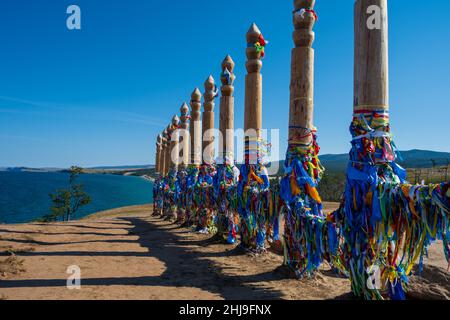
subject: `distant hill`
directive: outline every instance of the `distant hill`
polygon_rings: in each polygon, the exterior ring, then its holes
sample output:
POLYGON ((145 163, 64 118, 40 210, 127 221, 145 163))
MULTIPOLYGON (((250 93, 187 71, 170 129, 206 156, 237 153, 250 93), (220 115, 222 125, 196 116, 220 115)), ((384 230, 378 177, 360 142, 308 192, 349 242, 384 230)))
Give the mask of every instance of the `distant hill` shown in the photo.
MULTIPOLYGON (((103 166, 84 168, 87 173, 95 173, 99 172, 104 173, 106 172, 125 171, 145 170, 154 169, 155 165, 131 165, 127 166, 103 166)), ((17 172, 65 172, 69 169, 65 168, 42 168, 20 167, 0 167, 0 171, 17 172)))
MULTIPOLYGON (((450 160, 450 153, 444 152, 440 152, 424 150, 420 150, 414 149, 415 150, 404 151, 400 151, 401 156, 403 160, 398 160, 398 163, 405 168, 430 168, 434 166, 444 166, 449 164, 450 160)), ((349 158, 348 154, 339 154, 335 155, 327 154, 319 157, 322 163, 326 169, 333 171, 345 171, 349 158)))
MULTIPOLYGON (((449 164, 450 160, 450 153, 446 152, 441 152, 413 149, 415 150, 404 151, 400 151, 403 160, 397 162, 405 168, 431 168, 434 166, 445 166, 449 164)), ((327 154, 319 156, 322 164, 328 172, 345 172, 349 159, 349 154, 327 154)), ((280 162, 280 173, 282 172, 284 164, 284 160, 280 162)))
MULTIPOLYGON (((445 166, 449 164, 450 160, 450 152, 441 152, 413 149, 415 150, 403 151, 400 152, 403 160, 397 162, 405 168, 416 168, 420 169, 425 168, 431 168, 434 166, 445 166)), ((124 166, 102 166, 86 168, 86 173, 112 173, 121 174, 125 173, 138 175, 151 173, 154 174, 154 165, 126 165, 124 166)), ((345 172, 349 158, 348 154, 326 154, 319 157, 323 165, 327 170, 329 172, 345 172)), ((65 169, 51 168, 36 168, 14 167, 7 168, 0 168, 0 171, 28 171, 47 172, 62 171, 65 169)), ((279 162, 279 174, 283 174, 284 160, 279 162)))
POLYGON ((126 166, 105 166, 91 167, 87 169, 106 170, 119 170, 138 169, 151 169, 155 167, 154 165, 130 165, 126 166))
POLYGON ((435 166, 441 166, 448 165, 450 161, 450 153, 444 152, 440 152, 421 150, 414 149, 409 151, 401 152, 401 155, 404 161, 400 161, 400 164, 407 168, 429 168, 435 166))
POLYGON ((0 171, 15 172, 57 172, 62 170, 64 169, 58 168, 38 168, 20 167, 0 167, 0 171))

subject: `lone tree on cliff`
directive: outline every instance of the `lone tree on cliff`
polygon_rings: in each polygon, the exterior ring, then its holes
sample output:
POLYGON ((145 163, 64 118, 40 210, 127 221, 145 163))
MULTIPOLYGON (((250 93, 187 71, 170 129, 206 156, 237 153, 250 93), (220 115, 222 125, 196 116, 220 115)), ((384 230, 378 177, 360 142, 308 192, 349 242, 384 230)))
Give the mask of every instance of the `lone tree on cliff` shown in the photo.
POLYGON ((72 166, 69 171, 70 174, 69 179, 69 185, 68 189, 59 189, 53 194, 49 194, 50 197, 53 204, 50 209, 51 213, 42 219, 46 221, 55 221, 61 218, 65 221, 69 221, 75 218, 75 214, 81 207, 91 203, 91 198, 84 190, 83 184, 77 184, 76 181, 79 175, 83 173, 83 169, 76 166, 72 166))

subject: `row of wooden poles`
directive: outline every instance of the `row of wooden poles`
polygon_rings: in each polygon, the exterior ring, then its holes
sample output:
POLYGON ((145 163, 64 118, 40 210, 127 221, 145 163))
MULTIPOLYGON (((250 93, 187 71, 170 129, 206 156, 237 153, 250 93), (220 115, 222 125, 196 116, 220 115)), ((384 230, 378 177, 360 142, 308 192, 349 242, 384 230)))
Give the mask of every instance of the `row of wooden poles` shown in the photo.
MULTIPOLYGON (((189 115, 189 106, 184 102, 180 109, 180 116, 174 115, 170 123, 157 138, 155 156, 156 172, 166 177, 170 170, 186 169, 189 164, 195 165, 210 164, 215 162, 214 135, 214 116, 215 99, 218 95, 214 78, 210 75, 204 83, 203 110, 201 115, 201 101, 202 95, 199 89, 195 88, 191 95, 190 105, 191 109, 189 115), (179 138, 179 129, 183 129, 190 135, 179 138), (175 161, 180 158, 179 162, 175 161)), ((234 71, 235 63, 228 54, 222 63, 221 83, 220 92, 220 122, 219 129, 223 139, 220 139, 219 152, 219 158, 223 161, 234 158, 234 137, 233 133, 234 127, 234 88, 233 83, 235 78, 234 71)), ((246 64, 248 73, 246 77, 245 130, 252 129, 259 134, 262 128, 262 77, 260 72, 262 65, 261 54, 256 47, 250 45, 247 49, 248 60, 246 64)), ((247 34, 247 42, 254 45, 260 40, 261 33, 256 24, 252 24, 247 34)))
MULTIPOLYGON (((162 179, 172 172, 185 170, 191 165, 214 164, 214 115, 215 99, 218 95, 214 79, 210 75, 204 83, 203 106, 202 112, 202 94, 197 87, 190 96, 190 107, 184 102, 180 109, 180 115, 174 115, 167 127, 157 137, 155 157, 156 171, 162 179), (180 128, 189 132, 188 137, 179 137, 180 128), (180 153, 181 144, 183 151, 179 162, 174 161, 180 153)), ((387 0, 357 0, 355 4, 355 39, 354 74, 354 103, 353 110, 388 110, 388 47, 387 0), (368 17, 367 8, 374 5, 380 8, 381 25, 379 29, 369 29, 366 22, 368 17)), ((289 125, 289 145, 311 146, 314 141, 315 126, 313 117, 314 105, 314 74, 315 52, 312 46, 315 39, 314 25, 317 21, 317 15, 314 10, 315 0, 294 0, 293 23, 294 28, 293 37, 294 47, 291 53, 291 67, 289 125)), ((244 131, 256 132, 256 139, 260 139, 262 127, 262 71, 265 40, 256 24, 252 24, 246 35, 246 62, 244 131)), ((228 54, 221 64, 220 111, 219 131, 223 138, 219 146, 218 159, 223 163, 233 158, 234 142, 234 135, 229 133, 234 129, 234 62, 228 54)), ((248 154, 258 155, 261 150, 250 150, 248 154)), ((247 148, 259 148, 258 145, 251 145, 247 148)), ((253 160, 247 157, 246 162, 253 160)))
MULTIPOLYGON (((384 114, 383 137, 389 137, 388 37, 387 0, 355 0, 354 67, 354 95, 353 114, 384 114), (376 5, 375 15, 379 13, 380 26, 369 27, 368 20, 371 11, 367 10, 376 5)), ((312 46, 315 39, 314 26, 318 19, 314 10, 315 0, 294 0, 293 22, 294 28, 293 37, 294 47, 291 54, 291 73, 289 119, 289 147, 286 157, 286 164, 301 163, 299 171, 311 176, 314 186, 320 179, 302 170, 303 165, 318 168, 318 163, 309 164, 300 155, 308 151, 314 159, 317 155, 313 117, 314 101, 314 50, 312 46)), ((191 96, 191 112, 186 104, 182 104, 180 117, 174 116, 171 122, 157 138, 156 149, 156 170, 162 178, 178 170, 185 170, 191 165, 196 166, 214 163, 214 137, 211 130, 214 126, 214 100, 218 94, 213 78, 209 76, 204 85, 203 113, 201 116, 201 93, 199 89, 195 89, 191 96), (178 129, 189 130, 189 138, 180 138, 178 129), (181 143, 183 151, 182 160, 179 164, 173 161, 179 153, 181 143)), ((265 40, 257 26, 253 24, 247 33, 245 96, 244 130, 254 132, 259 142, 262 127, 262 80, 261 71, 264 52, 265 40)), ((234 128, 234 86, 234 63, 228 55, 222 63, 219 131, 223 138, 218 154, 221 162, 232 159, 234 147, 233 143, 234 135, 229 134, 234 128)), ((297 176, 291 176, 294 164, 286 174, 284 188, 282 183, 281 189, 289 190, 292 194, 289 212, 295 211, 292 205, 303 203, 305 193, 309 203, 318 208, 314 219, 322 220, 330 218, 322 215, 322 203, 317 191, 308 184, 300 188, 296 183, 297 176)), ((347 215, 363 216, 365 213, 355 208, 351 210, 350 202, 354 203, 367 201, 367 199, 356 199, 354 193, 352 199, 343 199, 343 204, 347 201, 348 207, 343 206, 333 214, 339 217, 341 226, 348 222, 349 228, 338 232, 352 232, 352 222, 344 221, 347 215)), ((363 288, 368 274, 361 276, 350 273, 354 294, 380 298, 380 294, 374 295, 363 288)), ((252 156, 258 157, 261 151, 258 143, 250 145, 246 139, 247 154, 244 166, 255 160, 252 156)), ((296 271, 310 268, 311 261, 297 259, 292 266, 296 271)), ((311 240, 303 238, 289 247, 289 243, 283 244, 291 253, 311 240)), ((346 259, 344 269, 353 268, 356 260, 351 257, 353 248, 348 248, 349 253, 346 259)), ((314 254, 318 253, 317 263, 310 270, 314 270, 325 257, 317 246, 311 249, 314 254)), ((345 238, 345 242, 354 237, 358 241, 360 234, 349 234, 345 238)), ((381 165, 387 168, 395 161, 395 156, 381 165)), ((378 163, 364 163, 365 168, 378 166, 378 163)), ((350 190, 352 179, 348 177, 346 190, 350 190)), ((375 139, 369 138, 367 143, 373 143, 375 139)), ((357 230, 362 236, 366 230, 357 230)), ((386 138, 385 143, 390 145, 390 139, 386 138)), ((314 223, 307 226, 314 230, 314 223)), ((359 159, 351 159, 354 165, 359 159)), ((365 174, 365 169, 360 169, 361 174, 365 174)), ((397 193, 401 196, 402 191, 397 189, 397 193)), ((353 116, 352 124, 356 122, 353 116)), ((324 239, 329 235, 324 233, 324 239)), ((365 260, 361 254, 361 261, 365 260)), ((320 234, 314 232, 308 234, 320 234)))
MULTIPOLYGON (((354 101, 354 112, 363 109, 370 110, 389 109, 388 68, 388 46, 387 9, 386 0, 358 0, 355 12, 354 101), (366 26, 367 8, 376 4, 381 10, 381 29, 371 30, 366 26)), ((156 171, 163 176, 167 175, 170 169, 186 168, 190 164, 200 165, 202 162, 210 164, 214 162, 214 140, 213 131, 214 127, 215 85, 213 77, 209 76, 204 85, 203 113, 201 115, 201 92, 197 87, 192 94, 190 102, 191 112, 185 102, 181 107, 179 116, 175 115, 167 127, 157 137, 155 157, 156 171), (181 142, 174 136, 178 127, 189 131, 191 139, 181 139, 181 142), (179 143, 183 143, 180 165, 172 160, 172 154, 178 154, 179 143)), ((307 19, 299 20, 294 18, 294 29, 293 38, 295 47, 292 51, 289 120, 289 140, 298 139, 305 144, 311 143, 312 136, 304 133, 309 130, 314 130, 313 118, 314 102, 314 50, 312 46, 315 39, 313 28, 316 20, 312 12, 303 12, 307 19)), ((261 52, 254 45, 260 41, 261 31, 253 23, 247 34, 246 64, 247 74, 245 80, 245 106, 244 131, 252 129, 259 135, 262 128, 262 97, 261 52)), ((234 136, 227 135, 227 130, 234 130, 234 63, 229 54, 222 63, 220 110, 220 123, 219 130, 223 138, 219 152, 219 157, 232 156, 234 148, 234 136)), ((313 10, 316 0, 296 0, 294 15, 302 9, 313 10)))

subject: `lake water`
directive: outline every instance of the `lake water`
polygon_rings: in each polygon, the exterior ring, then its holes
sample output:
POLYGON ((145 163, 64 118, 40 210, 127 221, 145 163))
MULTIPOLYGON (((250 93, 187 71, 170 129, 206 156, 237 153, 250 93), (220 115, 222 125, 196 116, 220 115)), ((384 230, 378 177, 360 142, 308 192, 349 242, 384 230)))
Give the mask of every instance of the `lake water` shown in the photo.
MULTIPOLYGON (((69 174, 65 173, 43 173, 21 172, 0 172, 0 223, 20 223, 29 222, 50 213, 51 202, 48 193, 54 193, 57 189, 66 188, 68 184, 69 174)), ((80 218, 96 212, 125 206, 146 204, 151 203, 153 199, 152 192, 153 183, 140 177, 112 175, 92 174, 80 175, 77 182, 83 184, 86 192, 90 195, 92 202, 78 211, 76 215, 80 218)))

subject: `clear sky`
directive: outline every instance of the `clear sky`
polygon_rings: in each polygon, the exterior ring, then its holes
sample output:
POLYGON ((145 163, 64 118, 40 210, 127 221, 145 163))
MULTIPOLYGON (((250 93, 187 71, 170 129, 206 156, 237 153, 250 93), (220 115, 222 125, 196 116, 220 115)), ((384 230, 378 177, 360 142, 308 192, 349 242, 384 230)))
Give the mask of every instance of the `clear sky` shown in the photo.
MULTIPOLYGON (((221 60, 229 53, 236 63, 236 127, 243 127, 246 30, 255 21, 269 42, 262 71, 264 79, 263 122, 264 128, 281 128, 282 156, 286 145, 289 102, 290 60, 293 1, 287 0, 172 0, 57 0, 1 0, 0 6, 0 166, 69 166, 124 165, 154 163, 155 137, 167 124, 197 85, 203 90, 203 83, 210 73, 219 81, 221 60), (73 3, 79 5, 82 13, 82 31, 69 31, 66 26, 66 8, 73 3)), ((450 0, 431 0, 421 7, 409 0, 389 0, 390 82, 391 123, 397 146, 403 150, 416 148, 450 152, 449 126, 450 24, 448 17, 450 0)), ((315 121, 323 154, 348 152, 350 136, 348 128, 352 110, 353 82, 353 0, 316 0, 316 9, 320 18, 316 26, 315 121)), ((216 109, 216 124, 219 116, 218 99, 216 109)))

